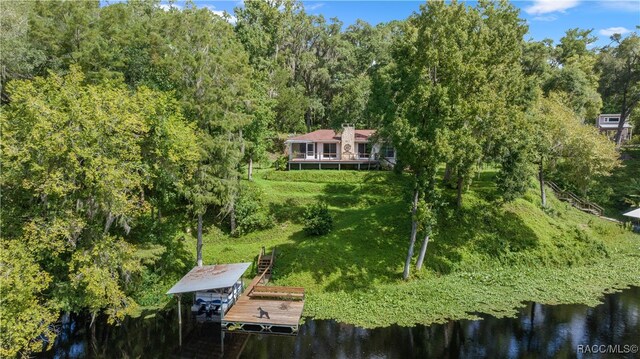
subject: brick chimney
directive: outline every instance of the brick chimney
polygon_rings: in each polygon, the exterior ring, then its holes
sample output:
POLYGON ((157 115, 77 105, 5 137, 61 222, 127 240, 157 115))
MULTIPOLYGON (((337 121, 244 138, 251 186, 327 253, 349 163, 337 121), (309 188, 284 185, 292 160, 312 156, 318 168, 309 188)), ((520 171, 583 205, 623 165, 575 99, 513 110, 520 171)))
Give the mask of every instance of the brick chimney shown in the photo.
POLYGON ((357 150, 355 142, 355 126, 352 124, 342 124, 341 147, 341 159, 346 160, 352 160, 356 159, 356 152, 357 150))

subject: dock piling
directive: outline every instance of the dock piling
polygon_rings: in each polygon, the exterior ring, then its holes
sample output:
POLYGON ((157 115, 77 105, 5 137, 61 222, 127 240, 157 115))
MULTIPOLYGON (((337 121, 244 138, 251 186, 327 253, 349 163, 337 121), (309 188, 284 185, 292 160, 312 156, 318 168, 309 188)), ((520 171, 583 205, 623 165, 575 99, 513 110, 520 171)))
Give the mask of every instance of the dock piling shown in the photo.
POLYGON ((181 348, 182 344, 182 327, 181 308, 181 295, 179 294, 177 295, 178 303, 178 313, 179 333, 179 345, 181 348))

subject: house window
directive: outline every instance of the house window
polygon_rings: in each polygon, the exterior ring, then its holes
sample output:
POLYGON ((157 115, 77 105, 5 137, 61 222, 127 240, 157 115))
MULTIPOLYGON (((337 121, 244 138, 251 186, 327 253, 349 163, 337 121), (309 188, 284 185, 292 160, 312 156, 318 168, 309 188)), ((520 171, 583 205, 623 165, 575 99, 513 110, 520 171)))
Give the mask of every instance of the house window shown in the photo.
POLYGON ((323 146, 323 158, 334 159, 338 158, 337 157, 337 144, 335 143, 324 143, 323 146))
POLYGON ((358 158, 369 158, 370 156, 371 151, 371 147, 369 143, 358 143, 358 158))
POLYGON ((386 158, 394 158, 395 156, 395 151, 394 147, 388 144, 384 144, 381 149, 381 155, 386 158))
POLYGON ((306 152, 306 143, 293 143, 292 146, 292 157, 295 158, 305 158, 306 152))
POLYGON ((617 123, 619 122, 619 117, 605 117, 604 122, 608 122, 617 123))

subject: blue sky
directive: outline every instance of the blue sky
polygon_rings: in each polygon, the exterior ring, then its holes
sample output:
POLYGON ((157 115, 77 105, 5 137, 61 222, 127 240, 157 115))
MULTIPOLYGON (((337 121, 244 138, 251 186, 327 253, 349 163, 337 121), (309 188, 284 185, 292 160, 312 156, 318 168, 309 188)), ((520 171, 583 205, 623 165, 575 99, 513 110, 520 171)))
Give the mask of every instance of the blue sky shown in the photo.
MULTIPOLYGON (((536 40, 550 38, 557 42, 567 29, 577 27, 585 29, 594 29, 594 35, 598 36, 599 40, 595 45, 600 46, 608 44, 610 35, 615 32, 625 33, 636 30, 636 26, 640 24, 640 0, 536 0, 532 1, 512 1, 521 11, 521 17, 525 19, 529 26, 529 33, 527 39, 532 38, 536 40)), ((425 1, 361 1, 315 0, 313 1, 303 1, 306 11, 311 14, 322 15, 326 18, 337 17, 347 25, 354 23, 358 19, 362 19, 372 24, 394 20, 404 19, 414 12, 419 10, 419 6, 425 1)), ((196 1, 197 6, 205 6, 215 11, 227 11, 232 15, 235 7, 244 5, 241 0, 225 1, 201 1, 196 1)), ((177 1, 178 6, 185 2, 177 1)))

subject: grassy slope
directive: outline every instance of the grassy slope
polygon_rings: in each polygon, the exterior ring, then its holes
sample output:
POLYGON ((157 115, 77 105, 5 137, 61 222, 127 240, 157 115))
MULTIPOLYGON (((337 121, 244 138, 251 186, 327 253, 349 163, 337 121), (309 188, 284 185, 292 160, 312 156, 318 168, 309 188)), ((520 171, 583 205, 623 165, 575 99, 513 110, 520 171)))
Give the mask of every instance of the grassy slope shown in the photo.
MULTIPOLYGON (((253 260, 262 245, 270 248, 277 245, 278 255, 273 279, 276 284, 302 286, 307 289, 306 315, 318 318, 330 318, 367 327, 383 326, 395 323, 409 325, 472 317, 473 311, 499 315, 512 315, 523 300, 532 300, 544 303, 578 303, 595 304, 603 291, 628 285, 640 285, 640 236, 622 230, 616 225, 577 211, 552 197, 550 201, 553 211, 541 211, 534 187, 524 198, 505 205, 494 205, 493 172, 483 172, 464 198, 464 209, 459 212, 452 210, 442 214, 438 232, 429 246, 425 268, 406 283, 400 279, 409 236, 407 178, 384 172, 321 171, 279 172, 264 170, 257 173, 256 185, 261 187, 280 224, 275 228, 250 234, 240 238, 230 238, 218 231, 210 230, 205 238, 204 253, 205 263, 220 263, 253 260), (303 206, 318 199, 328 202, 335 218, 335 230, 323 237, 306 237, 298 220, 303 206)), ((453 202, 453 192, 447 195, 453 202)))

